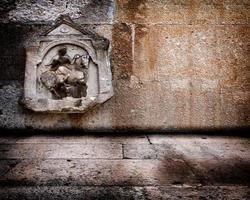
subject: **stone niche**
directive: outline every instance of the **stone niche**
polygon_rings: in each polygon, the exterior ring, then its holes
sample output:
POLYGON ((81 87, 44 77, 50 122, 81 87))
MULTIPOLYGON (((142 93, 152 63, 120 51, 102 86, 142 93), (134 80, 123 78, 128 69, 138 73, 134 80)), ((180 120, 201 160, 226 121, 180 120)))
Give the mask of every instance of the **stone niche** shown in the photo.
POLYGON ((26 64, 23 102, 26 107, 34 111, 47 112, 67 112, 71 113, 78 112, 84 112, 96 105, 104 102, 113 96, 112 79, 109 56, 109 41, 105 38, 85 30, 76 25, 68 16, 60 16, 55 25, 50 29, 39 36, 39 38, 26 48, 26 64))

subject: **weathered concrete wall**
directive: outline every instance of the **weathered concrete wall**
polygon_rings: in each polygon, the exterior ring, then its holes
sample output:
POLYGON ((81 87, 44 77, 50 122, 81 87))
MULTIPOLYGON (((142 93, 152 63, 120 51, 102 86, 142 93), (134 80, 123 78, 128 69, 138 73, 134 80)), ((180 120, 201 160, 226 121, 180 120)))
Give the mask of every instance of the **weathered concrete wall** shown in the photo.
POLYGON ((250 87, 249 24, 250 2, 246 0, 142 0, 118 0, 114 2, 110 0, 91 0, 51 1, 47 0, 35 1, 12 1, 1 2, 0 7, 0 45, 1 50, 0 63, 1 70, 0 79, 1 86, 0 91, 1 106, 0 119, 1 127, 16 128, 81 128, 88 129, 105 128, 109 129, 122 128, 134 128, 143 129, 152 128, 169 130, 183 128, 210 128, 250 126, 250 87), (114 97, 104 104, 85 114, 50 114, 32 113, 18 104, 18 100, 22 95, 25 65, 25 52, 24 48, 32 37, 49 26, 58 15, 69 13, 73 19, 84 27, 110 39, 112 46, 112 62, 113 84, 115 91, 114 97))

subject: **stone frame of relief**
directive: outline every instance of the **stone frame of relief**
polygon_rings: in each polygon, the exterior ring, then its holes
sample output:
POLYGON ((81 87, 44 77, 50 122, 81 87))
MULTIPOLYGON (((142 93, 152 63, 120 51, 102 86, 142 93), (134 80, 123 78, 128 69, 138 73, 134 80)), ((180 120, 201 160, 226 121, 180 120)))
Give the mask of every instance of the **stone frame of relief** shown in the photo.
POLYGON ((112 77, 110 64, 109 47, 110 43, 108 39, 83 29, 77 25, 67 16, 60 16, 55 25, 45 33, 41 34, 37 40, 32 42, 26 49, 26 63, 23 102, 26 108, 39 112, 54 112, 73 113, 84 112, 96 105, 105 102, 113 96, 112 77))

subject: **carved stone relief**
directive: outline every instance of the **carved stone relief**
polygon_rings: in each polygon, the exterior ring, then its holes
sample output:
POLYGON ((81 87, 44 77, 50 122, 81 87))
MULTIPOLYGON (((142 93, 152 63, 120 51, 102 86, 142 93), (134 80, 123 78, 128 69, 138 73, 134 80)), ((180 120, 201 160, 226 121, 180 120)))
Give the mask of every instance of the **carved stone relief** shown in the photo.
POLYGON ((25 76, 24 97, 23 101, 26 107, 34 111, 55 112, 84 112, 97 104, 102 103, 112 97, 113 93, 109 56, 109 41, 105 38, 89 32, 80 28, 67 16, 61 16, 57 24, 45 33, 36 41, 32 45, 26 49, 27 56, 25 76))

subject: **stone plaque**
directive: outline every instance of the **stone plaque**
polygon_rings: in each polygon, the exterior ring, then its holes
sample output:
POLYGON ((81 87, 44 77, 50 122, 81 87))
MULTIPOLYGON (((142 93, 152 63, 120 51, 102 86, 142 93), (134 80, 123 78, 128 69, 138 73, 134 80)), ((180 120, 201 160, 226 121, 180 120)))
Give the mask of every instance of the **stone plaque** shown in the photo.
POLYGON ((76 25, 68 16, 61 16, 54 27, 44 33, 26 49, 26 65, 24 91, 24 97, 23 101, 26 107, 34 111, 53 112, 84 112, 97 104, 103 103, 113 96, 112 80, 109 56, 109 41, 105 38, 85 30, 76 25))

